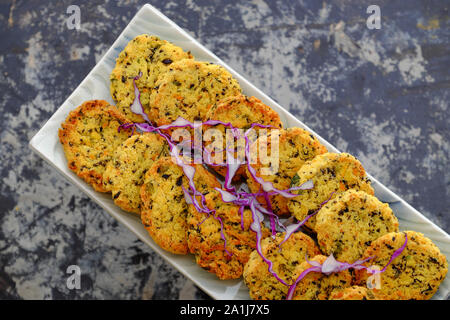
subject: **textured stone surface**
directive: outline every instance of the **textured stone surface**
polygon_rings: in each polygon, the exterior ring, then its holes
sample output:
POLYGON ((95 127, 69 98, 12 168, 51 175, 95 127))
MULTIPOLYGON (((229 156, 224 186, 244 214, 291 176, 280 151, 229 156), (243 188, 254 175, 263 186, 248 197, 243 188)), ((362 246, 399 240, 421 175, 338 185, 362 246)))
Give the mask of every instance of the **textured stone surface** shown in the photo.
MULTIPOLYGON (((378 1, 382 15, 381 30, 366 29, 366 4, 356 0, 326 1, 255 1, 150 1, 155 6, 256 85, 342 151, 346 151, 358 157, 370 173, 445 230, 450 232, 449 203, 449 142, 450 57, 448 1, 378 1)), ((68 30, 66 9, 73 1, 16 1, 0 2, 0 124, 0 298, 96 299, 100 298, 149 299, 208 298, 203 293, 144 244, 31 152, 27 142, 76 87, 106 51, 144 2, 131 0, 113 1, 78 1, 81 11, 81 31, 68 30), (65 269, 72 264, 80 265, 83 274, 81 290, 67 290, 65 269)))

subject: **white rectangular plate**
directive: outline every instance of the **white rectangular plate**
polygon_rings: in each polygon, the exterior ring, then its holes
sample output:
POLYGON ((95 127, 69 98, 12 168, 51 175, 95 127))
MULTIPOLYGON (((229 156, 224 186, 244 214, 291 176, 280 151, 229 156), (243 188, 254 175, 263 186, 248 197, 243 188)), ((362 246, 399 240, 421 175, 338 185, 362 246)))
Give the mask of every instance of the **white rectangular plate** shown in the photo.
MULTIPOLYGON (((234 280, 220 281, 215 276, 197 266, 191 255, 183 256, 173 255, 159 248, 149 236, 138 218, 123 211, 115 206, 109 194, 98 193, 68 169, 66 160, 58 138, 58 129, 69 113, 84 101, 94 99, 103 99, 113 104, 109 89, 109 75, 115 65, 115 60, 128 42, 138 35, 146 33, 156 35, 181 47, 185 50, 190 50, 196 59, 217 63, 228 69, 239 82, 245 94, 249 96, 254 96, 260 99, 279 113, 285 127, 302 127, 314 133, 331 152, 339 151, 323 139, 283 108, 241 76, 169 19, 153 7, 147 4, 138 12, 105 55, 70 96, 33 138, 30 143, 32 149, 115 218, 131 230, 134 234, 208 294, 215 299, 249 299, 248 291, 242 280, 234 280)), ((398 218, 401 230, 415 230, 423 233, 435 243, 446 256, 448 261, 450 256, 450 236, 375 179, 370 176, 376 195, 381 201, 389 203, 398 218)), ((433 299, 447 299, 450 289, 450 278, 447 277, 433 299)))

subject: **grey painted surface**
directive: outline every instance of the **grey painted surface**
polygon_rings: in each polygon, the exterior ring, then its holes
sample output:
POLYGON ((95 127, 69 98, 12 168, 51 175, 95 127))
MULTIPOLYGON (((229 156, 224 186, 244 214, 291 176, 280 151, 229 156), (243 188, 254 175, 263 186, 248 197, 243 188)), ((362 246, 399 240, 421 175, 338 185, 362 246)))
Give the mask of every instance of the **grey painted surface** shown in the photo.
MULTIPOLYGON (((379 1, 382 17, 380 30, 368 30, 366 24, 368 2, 358 1, 154 1, 150 2, 230 65, 339 149, 356 155, 370 173, 445 230, 450 232, 449 201, 449 139, 450 57, 448 5, 443 1, 379 1)), ((203 293, 74 187, 31 152, 27 145, 31 138, 81 81, 106 51, 144 1, 80 1, 81 30, 68 30, 66 9, 72 1, 31 1, 1 1, 0 6, 0 118, 1 122, 0 141, 0 298, 86 298, 150 299, 207 298, 203 293), (82 272, 81 290, 66 289, 66 268, 72 264, 80 265, 82 272)))

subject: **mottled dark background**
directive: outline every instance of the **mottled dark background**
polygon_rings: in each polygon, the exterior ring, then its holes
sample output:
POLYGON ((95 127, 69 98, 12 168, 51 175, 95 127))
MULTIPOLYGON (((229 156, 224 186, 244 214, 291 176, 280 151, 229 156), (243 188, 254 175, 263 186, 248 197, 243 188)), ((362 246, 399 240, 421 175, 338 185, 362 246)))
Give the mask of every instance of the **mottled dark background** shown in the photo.
MULTIPOLYGON (((154 5, 248 79, 337 147, 359 157, 369 172, 446 231, 450 231, 449 204, 449 158, 450 38, 448 1, 384 0, 292 1, 215 1, 150 1, 154 5), (366 8, 370 3, 381 6, 381 30, 368 30, 366 8)), ((31 138, 77 86, 106 51, 144 2, 131 0, 113 1, 74 1, 0 0, 0 222, 0 298, 151 299, 206 298, 208 297, 99 207, 31 152, 27 144, 31 138), (80 265, 83 273, 81 290, 67 290, 65 269, 72 264, 80 265), (66 9, 72 3, 81 7, 81 30, 68 30, 66 9)))

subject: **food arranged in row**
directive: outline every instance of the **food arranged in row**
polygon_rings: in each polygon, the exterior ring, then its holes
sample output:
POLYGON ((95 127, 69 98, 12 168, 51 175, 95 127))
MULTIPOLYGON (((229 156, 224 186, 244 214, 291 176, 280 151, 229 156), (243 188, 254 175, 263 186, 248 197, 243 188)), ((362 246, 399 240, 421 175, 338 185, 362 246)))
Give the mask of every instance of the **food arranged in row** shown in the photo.
POLYGON ((132 40, 120 54, 111 75, 111 94, 116 103, 116 107, 102 100, 87 101, 70 113, 58 132, 70 169, 100 192, 110 192, 115 204, 126 211, 138 214, 153 240, 162 248, 175 254, 193 254, 198 265, 222 279, 243 278, 252 299, 430 299, 445 277, 448 266, 446 258, 428 238, 415 231, 399 231, 399 224, 390 206, 377 200, 362 165, 355 157, 345 153, 330 153, 313 134, 301 128, 284 128, 278 114, 258 99, 244 95, 238 83, 225 68, 206 62, 196 61, 191 54, 172 44, 155 36, 141 35, 132 40), (174 133, 183 128, 189 135, 177 140, 174 133), (181 145, 194 147, 187 152, 181 152, 181 145), (195 137, 198 132, 202 135, 199 144, 195 137), (231 133, 231 140, 224 138, 231 133))

